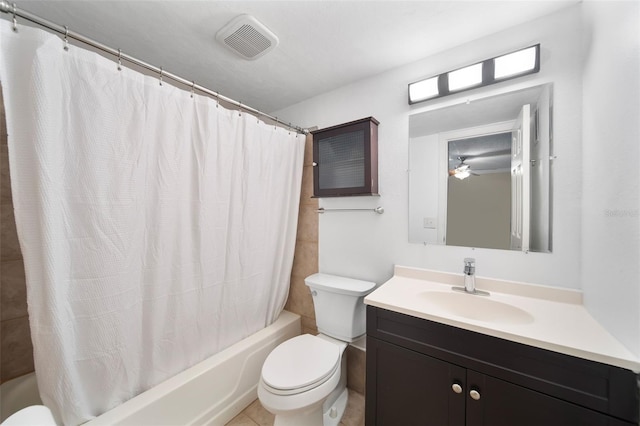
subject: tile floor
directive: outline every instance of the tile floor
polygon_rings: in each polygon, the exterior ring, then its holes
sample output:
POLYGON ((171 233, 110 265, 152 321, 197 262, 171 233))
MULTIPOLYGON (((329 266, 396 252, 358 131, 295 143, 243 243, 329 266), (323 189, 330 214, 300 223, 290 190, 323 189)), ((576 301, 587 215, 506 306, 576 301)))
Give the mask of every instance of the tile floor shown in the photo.
MULTIPOLYGON (((225 425, 228 426, 273 426, 274 416, 261 406, 259 400, 255 400, 254 402, 237 416, 225 425)), ((364 426, 364 396, 356 392, 349 389, 349 398, 346 410, 340 423, 340 426, 364 426)))

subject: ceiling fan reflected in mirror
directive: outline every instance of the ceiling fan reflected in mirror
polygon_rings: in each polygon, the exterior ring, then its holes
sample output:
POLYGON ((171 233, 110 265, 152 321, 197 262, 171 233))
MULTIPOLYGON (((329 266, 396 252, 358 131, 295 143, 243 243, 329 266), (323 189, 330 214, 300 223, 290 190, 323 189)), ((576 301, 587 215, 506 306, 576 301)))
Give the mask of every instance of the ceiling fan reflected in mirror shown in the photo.
POLYGON ((449 169, 449 176, 453 176, 458 179, 463 180, 471 175, 477 175, 477 173, 472 172, 470 166, 464 162, 467 157, 463 156, 458 156, 457 159, 461 162, 453 169, 449 169))

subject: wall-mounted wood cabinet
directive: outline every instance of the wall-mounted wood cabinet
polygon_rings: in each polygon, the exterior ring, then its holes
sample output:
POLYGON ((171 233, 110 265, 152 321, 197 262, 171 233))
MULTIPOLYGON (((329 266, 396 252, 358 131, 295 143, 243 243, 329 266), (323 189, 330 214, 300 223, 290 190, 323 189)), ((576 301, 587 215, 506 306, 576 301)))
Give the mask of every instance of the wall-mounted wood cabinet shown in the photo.
POLYGON ((426 425, 517 426, 560 425, 638 425, 639 413, 638 374, 625 369, 525 345, 374 307, 367 306, 366 426, 426 425))
POLYGON ((379 121, 372 117, 363 119, 319 130, 313 131, 314 191, 314 197, 330 197, 364 195, 378 195, 378 165, 377 142, 379 121))

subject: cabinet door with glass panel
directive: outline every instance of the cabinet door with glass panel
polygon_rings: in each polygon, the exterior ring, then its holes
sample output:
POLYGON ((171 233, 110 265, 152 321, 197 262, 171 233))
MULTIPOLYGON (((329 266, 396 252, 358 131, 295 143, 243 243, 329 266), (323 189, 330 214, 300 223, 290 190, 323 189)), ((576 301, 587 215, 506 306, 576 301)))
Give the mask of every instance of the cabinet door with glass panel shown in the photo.
POLYGON ((372 117, 363 119, 319 130, 313 132, 314 197, 329 197, 363 195, 378 195, 377 150, 378 121, 372 117))

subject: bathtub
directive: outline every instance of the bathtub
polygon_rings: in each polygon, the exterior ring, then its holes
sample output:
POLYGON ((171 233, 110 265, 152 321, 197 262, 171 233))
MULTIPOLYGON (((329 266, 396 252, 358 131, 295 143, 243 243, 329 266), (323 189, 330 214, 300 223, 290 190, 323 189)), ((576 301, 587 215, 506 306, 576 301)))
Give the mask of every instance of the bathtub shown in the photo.
POLYGON ((30 405, 41 405, 42 403, 38 391, 35 373, 30 373, 25 375, 15 378, 5 382, 0 385, 0 422, 2 422, 12 414, 30 405))
POLYGON ((257 387, 263 363, 270 351, 280 343, 301 333, 300 316, 284 310, 274 323, 215 355, 167 380, 84 424, 89 426, 110 425, 223 425, 232 419, 257 398, 257 387))

